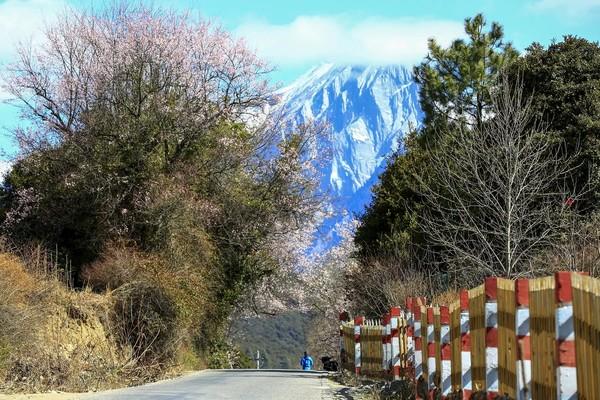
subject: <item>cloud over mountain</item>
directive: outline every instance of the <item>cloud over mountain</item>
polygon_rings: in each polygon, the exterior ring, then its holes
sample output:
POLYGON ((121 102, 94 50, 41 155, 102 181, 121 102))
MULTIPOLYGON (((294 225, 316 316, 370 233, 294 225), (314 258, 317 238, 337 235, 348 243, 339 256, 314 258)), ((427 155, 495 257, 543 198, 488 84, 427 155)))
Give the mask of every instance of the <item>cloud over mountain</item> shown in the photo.
POLYGON ((409 65, 422 59, 427 54, 427 40, 433 37, 444 45, 453 39, 463 36, 462 22, 445 20, 427 19, 370 17, 356 22, 341 16, 309 16, 303 15, 296 18, 288 24, 274 24, 259 20, 248 21, 237 28, 236 33, 246 39, 250 45, 256 49, 260 55, 279 66, 292 66, 310 63, 332 62, 339 64, 362 64, 377 65, 400 64, 409 65))

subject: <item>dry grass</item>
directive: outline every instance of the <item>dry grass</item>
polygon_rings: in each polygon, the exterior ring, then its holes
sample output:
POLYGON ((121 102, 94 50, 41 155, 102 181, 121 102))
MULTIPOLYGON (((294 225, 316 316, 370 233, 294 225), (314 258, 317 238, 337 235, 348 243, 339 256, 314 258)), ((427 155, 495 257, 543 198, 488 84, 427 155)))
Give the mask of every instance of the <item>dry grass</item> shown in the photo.
POLYGON ((43 391, 51 389, 75 391, 111 387, 116 383, 119 369, 124 361, 107 327, 112 296, 95 294, 88 291, 74 292, 56 280, 40 279, 29 272, 18 258, 10 254, 0 253, 0 316, 3 328, 0 333, 0 341, 4 350, 2 354, 0 387, 9 391, 43 391))

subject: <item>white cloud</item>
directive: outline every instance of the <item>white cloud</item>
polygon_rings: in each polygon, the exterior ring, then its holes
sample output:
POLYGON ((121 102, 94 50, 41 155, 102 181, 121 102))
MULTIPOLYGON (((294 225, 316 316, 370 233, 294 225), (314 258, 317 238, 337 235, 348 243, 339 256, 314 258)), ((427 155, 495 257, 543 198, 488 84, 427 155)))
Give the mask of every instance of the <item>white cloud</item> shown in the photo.
POLYGON ((427 40, 433 37, 446 46, 453 40, 464 35, 463 22, 441 20, 370 18, 357 22, 352 22, 338 16, 299 16, 289 24, 276 25, 263 21, 248 21, 236 29, 237 34, 245 38, 250 46, 256 49, 262 57, 279 66, 295 66, 304 64, 325 62, 367 64, 412 64, 421 60, 427 54, 427 40))
POLYGON ((0 59, 5 60, 10 59, 14 53, 15 46, 21 41, 26 41, 31 40, 35 41, 39 40, 46 23, 51 21, 60 11, 64 10, 66 4, 64 0, 7 0, 0 2, 0 59))
POLYGON ((536 11, 559 11, 564 14, 575 15, 581 15, 595 9, 600 9, 600 0, 538 0, 531 5, 532 9, 536 11))

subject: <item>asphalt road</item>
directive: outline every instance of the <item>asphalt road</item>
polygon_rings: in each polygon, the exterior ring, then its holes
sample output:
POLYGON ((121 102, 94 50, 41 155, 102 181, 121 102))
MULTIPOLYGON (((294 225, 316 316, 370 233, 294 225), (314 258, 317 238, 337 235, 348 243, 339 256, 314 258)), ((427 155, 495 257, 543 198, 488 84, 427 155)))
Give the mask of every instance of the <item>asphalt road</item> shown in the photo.
POLYGON ((143 400, 192 399, 212 399, 216 400, 227 399, 260 400, 319 400, 339 398, 333 394, 341 388, 330 381, 323 372, 305 372, 298 370, 209 370, 179 378, 142 386, 99 393, 84 399, 105 400, 128 400, 139 399, 143 400))

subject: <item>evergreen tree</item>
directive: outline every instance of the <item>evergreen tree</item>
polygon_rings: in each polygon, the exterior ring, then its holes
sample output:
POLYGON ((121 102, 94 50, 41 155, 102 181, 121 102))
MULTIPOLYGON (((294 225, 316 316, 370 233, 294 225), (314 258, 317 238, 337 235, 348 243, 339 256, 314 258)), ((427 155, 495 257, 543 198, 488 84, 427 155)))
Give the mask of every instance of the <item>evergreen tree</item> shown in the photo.
POLYGON ((432 38, 429 42, 429 53, 421 64, 414 68, 415 79, 421 86, 420 99, 421 107, 425 113, 424 128, 425 132, 443 128, 449 124, 468 124, 480 127, 490 106, 490 90, 495 84, 499 71, 515 59, 518 54, 509 41, 505 43, 502 25, 493 21, 489 31, 485 31, 487 23, 482 13, 465 20, 465 31, 468 40, 457 39, 447 48, 443 48, 432 38))
POLYGON ((548 133, 555 141, 564 143, 566 154, 577 154, 576 167, 571 175, 571 190, 574 197, 578 197, 577 205, 579 209, 588 212, 596 210, 600 193, 600 48, 597 42, 591 42, 585 39, 567 35, 561 42, 553 43, 546 49, 536 42, 529 47, 523 57, 518 59, 511 69, 512 80, 522 80, 526 97, 531 96, 532 106, 537 118, 542 120, 548 126, 548 133))
POLYGON ((464 20, 467 40, 457 39, 447 48, 442 48, 433 38, 429 43, 429 53, 422 63, 414 68, 415 80, 421 85, 420 102, 425 115, 423 125, 418 132, 408 135, 402 152, 392 157, 373 192, 373 200, 360 218, 361 224, 357 230, 355 241, 362 255, 375 254, 384 251, 388 254, 406 250, 408 245, 412 244, 423 250, 427 233, 419 231, 417 223, 421 202, 416 186, 415 173, 429 170, 431 150, 445 141, 440 136, 447 135, 458 125, 469 127, 479 127, 485 119, 485 114, 491 106, 491 92, 496 84, 499 72, 519 55, 510 43, 504 41, 502 26, 494 21, 486 32, 487 23, 482 14, 464 20))

